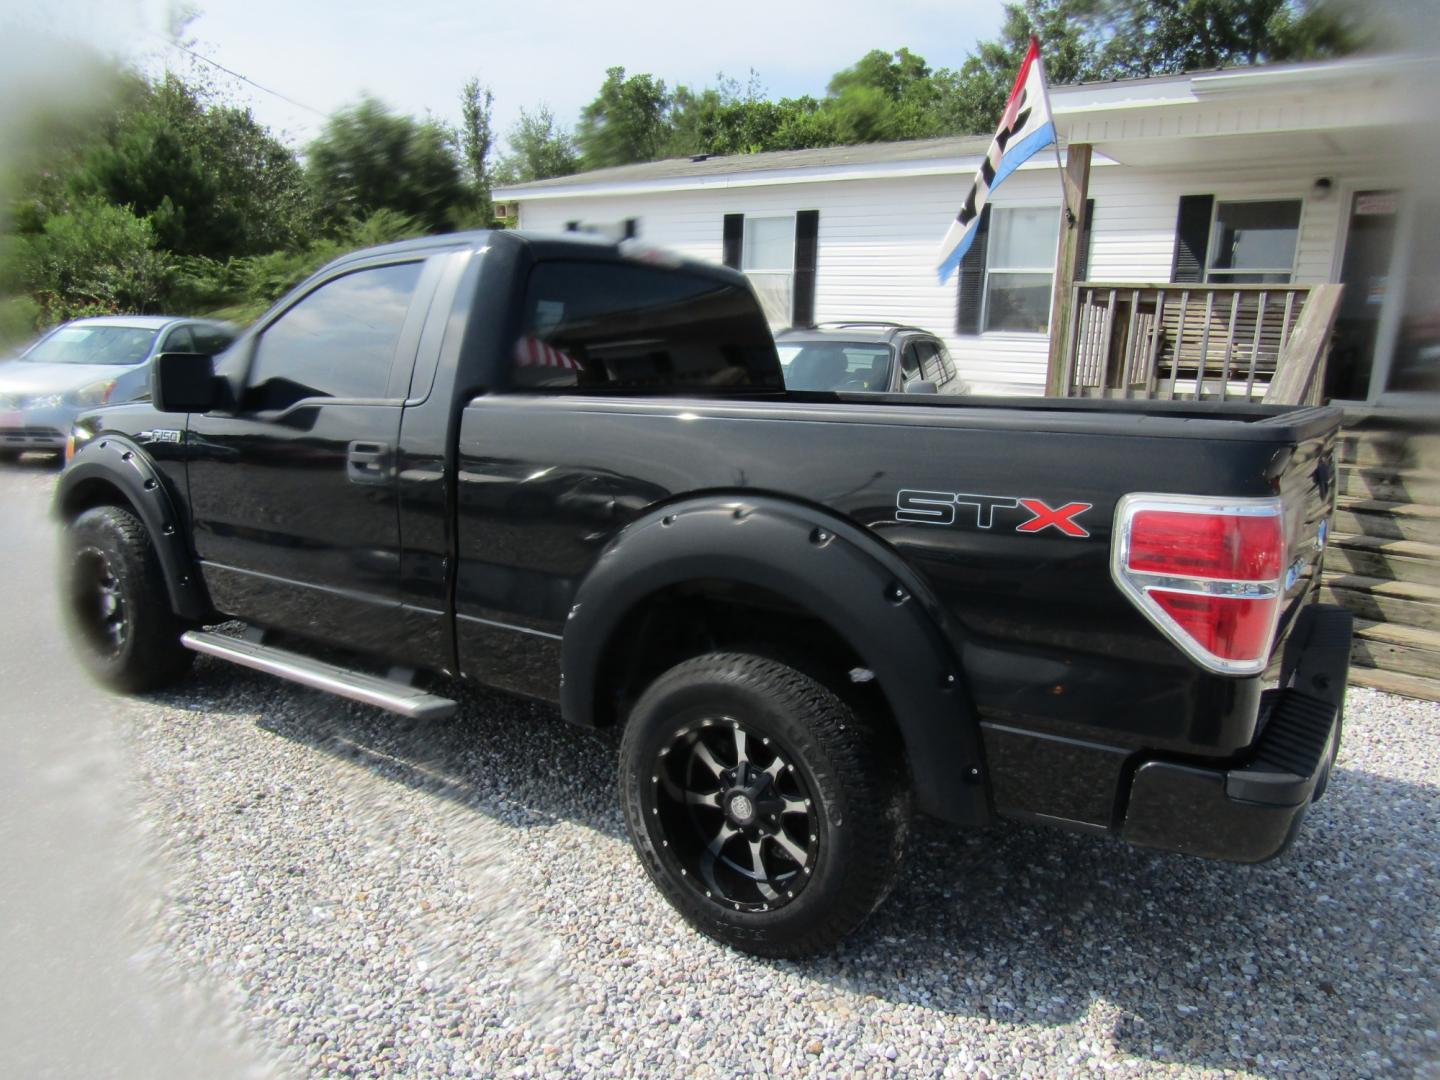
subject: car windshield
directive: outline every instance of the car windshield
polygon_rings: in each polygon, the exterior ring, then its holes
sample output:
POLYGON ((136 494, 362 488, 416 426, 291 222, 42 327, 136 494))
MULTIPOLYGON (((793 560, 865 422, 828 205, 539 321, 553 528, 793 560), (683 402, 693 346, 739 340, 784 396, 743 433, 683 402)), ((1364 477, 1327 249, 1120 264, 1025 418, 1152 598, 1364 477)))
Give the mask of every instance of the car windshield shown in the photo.
POLYGON ((149 354, 158 330, 119 326, 67 326, 59 329, 40 341, 21 358, 26 362, 60 364, 92 365, 135 365, 145 360, 149 354))
POLYGON ((890 345, 860 342, 813 341, 788 343, 776 342, 787 389, 830 391, 886 391, 889 387, 892 351, 890 345))

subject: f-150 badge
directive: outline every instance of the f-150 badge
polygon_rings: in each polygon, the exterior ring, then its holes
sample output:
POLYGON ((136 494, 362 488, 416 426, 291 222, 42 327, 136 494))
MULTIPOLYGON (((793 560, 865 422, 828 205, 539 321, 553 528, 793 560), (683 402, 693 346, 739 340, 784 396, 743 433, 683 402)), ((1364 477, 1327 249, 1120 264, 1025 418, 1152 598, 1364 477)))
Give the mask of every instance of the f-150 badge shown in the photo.
POLYGON ((1074 501, 1054 509, 1041 499, 907 489, 897 492, 896 521, 935 525, 972 524, 976 528, 988 530, 994 527, 997 511, 1021 510, 1030 514, 1029 518, 1015 525, 1014 531, 1021 533, 1038 533, 1053 528, 1070 537, 1084 538, 1091 535, 1076 519, 1094 504, 1074 501))

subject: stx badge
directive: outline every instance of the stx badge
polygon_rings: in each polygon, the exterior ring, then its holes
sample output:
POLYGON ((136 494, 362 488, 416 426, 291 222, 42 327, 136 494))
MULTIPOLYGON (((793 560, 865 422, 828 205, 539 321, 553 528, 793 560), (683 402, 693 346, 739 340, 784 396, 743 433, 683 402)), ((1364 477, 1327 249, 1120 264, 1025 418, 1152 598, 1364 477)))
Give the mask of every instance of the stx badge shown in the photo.
POLYGON ((1091 534, 1075 519, 1093 507, 1090 503, 1072 502, 1054 509, 1042 500, 1033 498, 903 489, 897 493, 896 521, 936 525, 969 524, 972 510, 974 527, 987 530, 993 528, 997 510, 1023 509, 1032 516, 1016 525, 1014 531, 1022 533, 1038 533, 1053 528, 1070 537, 1084 538, 1091 534), (968 508, 966 513, 958 514, 957 507, 968 508))

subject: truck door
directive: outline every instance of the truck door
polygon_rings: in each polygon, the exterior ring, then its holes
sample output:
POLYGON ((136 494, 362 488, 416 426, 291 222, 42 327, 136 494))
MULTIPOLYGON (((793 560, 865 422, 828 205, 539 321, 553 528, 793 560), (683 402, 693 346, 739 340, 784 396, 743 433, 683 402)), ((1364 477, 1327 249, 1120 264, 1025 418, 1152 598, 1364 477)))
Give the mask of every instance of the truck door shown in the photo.
POLYGON ((187 433, 193 535, 204 578, 216 607, 252 623, 382 652, 399 608, 399 534, 395 457, 402 407, 438 265, 430 269, 421 253, 341 267, 275 315, 227 355, 221 368, 244 368, 243 392, 234 414, 192 415, 187 433))

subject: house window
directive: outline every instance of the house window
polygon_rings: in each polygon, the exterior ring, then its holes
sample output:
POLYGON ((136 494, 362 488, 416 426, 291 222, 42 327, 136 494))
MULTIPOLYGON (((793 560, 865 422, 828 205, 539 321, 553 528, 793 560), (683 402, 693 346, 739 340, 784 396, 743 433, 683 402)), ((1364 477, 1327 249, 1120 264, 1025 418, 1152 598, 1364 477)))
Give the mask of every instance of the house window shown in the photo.
POLYGON ((1045 334, 1048 329, 1058 237, 1059 211, 1055 206, 1021 207, 997 207, 993 207, 989 230, 986 269, 985 297, 982 330, 1045 334))
POLYGON ((791 324, 795 261, 796 228, 794 215, 767 217, 746 217, 744 221, 743 250, 741 268, 751 282, 768 320, 772 326, 787 326, 791 324))
POLYGON ((1301 199, 1231 202, 1216 201, 1208 246, 1206 282, 1218 284, 1288 284, 1292 281, 1302 206, 1301 199))
POLYGON ((728 213, 723 216, 722 239, 722 261, 728 267, 741 271, 747 276, 772 328, 789 326, 806 327, 814 325, 819 231, 819 210, 809 209, 786 214, 758 215, 728 213))

